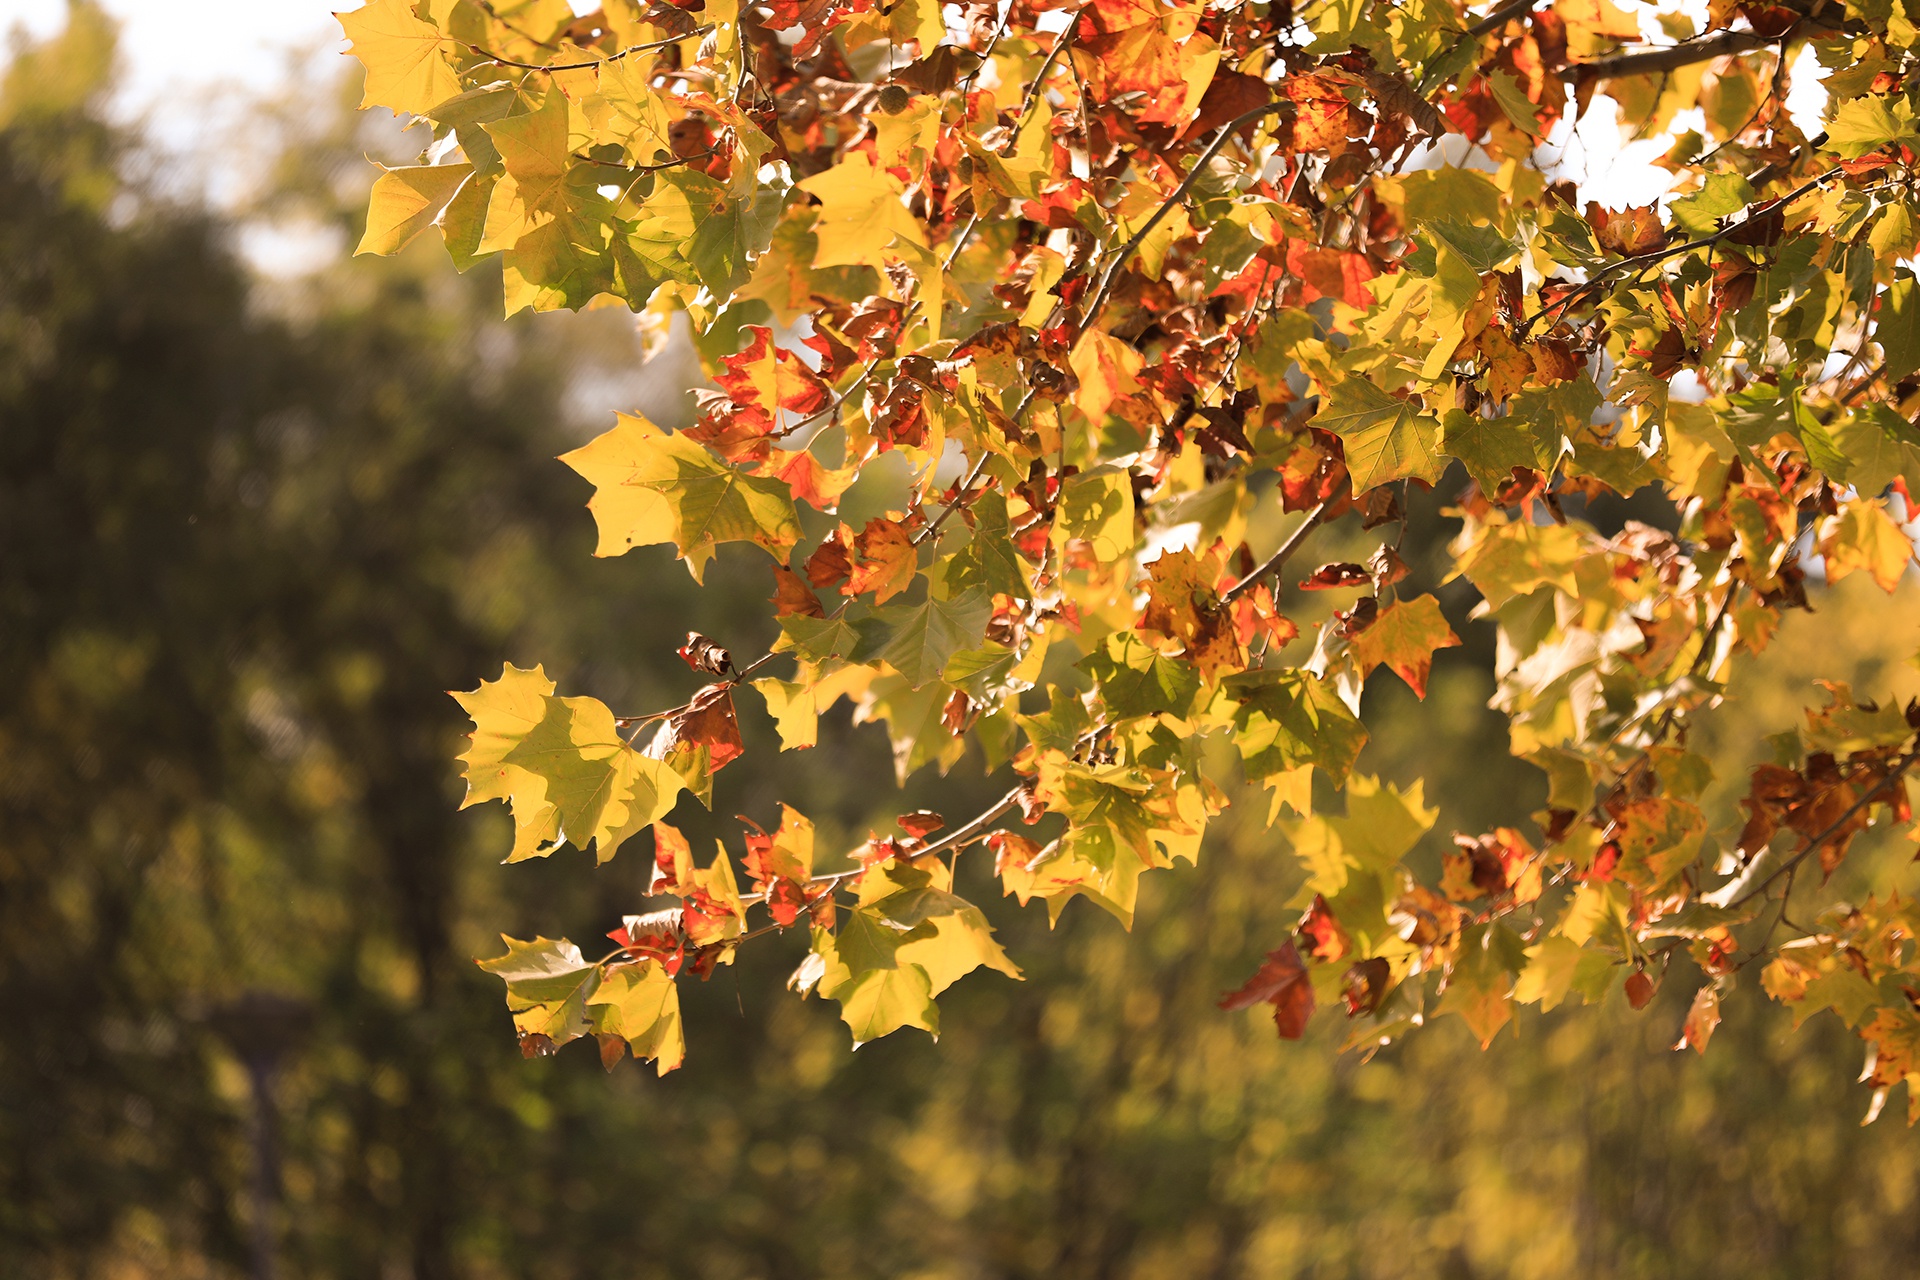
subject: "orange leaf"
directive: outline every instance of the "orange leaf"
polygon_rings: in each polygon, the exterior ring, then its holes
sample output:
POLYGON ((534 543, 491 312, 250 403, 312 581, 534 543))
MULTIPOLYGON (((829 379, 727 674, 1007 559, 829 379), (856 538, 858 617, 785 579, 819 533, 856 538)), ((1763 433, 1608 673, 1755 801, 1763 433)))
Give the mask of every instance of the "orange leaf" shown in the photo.
POLYGON ((1390 606, 1368 627, 1353 638, 1351 651, 1364 674, 1383 664, 1392 668, 1424 700, 1434 652, 1439 649, 1461 644, 1447 624, 1433 595, 1426 595, 1390 606))

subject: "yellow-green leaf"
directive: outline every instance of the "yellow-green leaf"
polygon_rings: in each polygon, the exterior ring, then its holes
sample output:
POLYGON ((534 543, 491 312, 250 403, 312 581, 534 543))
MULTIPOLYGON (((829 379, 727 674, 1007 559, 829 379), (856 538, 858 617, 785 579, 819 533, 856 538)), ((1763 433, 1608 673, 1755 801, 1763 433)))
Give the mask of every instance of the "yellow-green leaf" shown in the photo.
POLYGON ((625 965, 608 972, 596 991, 586 1001, 587 1012, 594 1020, 594 1030, 601 1034, 624 1038, 634 1058, 654 1060, 657 1074, 662 1076, 681 1065, 685 1051, 677 984, 660 963, 649 959, 637 965, 625 965))
POLYGON ((1443 472, 1446 459, 1438 452, 1439 420, 1422 412, 1414 403, 1389 395, 1370 382, 1350 376, 1334 387, 1314 424, 1341 437, 1355 492, 1362 492, 1399 479, 1412 478, 1434 484, 1443 472))
POLYGON ((615 428, 560 459, 597 487, 589 506, 600 530, 596 556, 617 556, 636 546, 671 542, 699 581, 718 544, 743 540, 762 547, 782 562, 798 540, 799 528, 790 489, 778 478, 753 475, 726 464, 701 445, 679 435, 669 435, 639 415, 620 414, 615 428))
POLYGON ((375 182, 371 193, 365 231, 354 254, 391 254, 399 251, 437 221, 442 211, 472 174, 472 165, 462 164, 400 167, 385 170, 375 182))
POLYGON ((813 263, 815 268, 846 265, 884 266, 902 255, 890 248, 897 238, 925 249, 925 232, 903 203, 905 187, 889 173, 874 168, 863 152, 853 151, 838 164, 797 184, 801 190, 817 197, 823 205, 814 229, 818 244, 813 263))

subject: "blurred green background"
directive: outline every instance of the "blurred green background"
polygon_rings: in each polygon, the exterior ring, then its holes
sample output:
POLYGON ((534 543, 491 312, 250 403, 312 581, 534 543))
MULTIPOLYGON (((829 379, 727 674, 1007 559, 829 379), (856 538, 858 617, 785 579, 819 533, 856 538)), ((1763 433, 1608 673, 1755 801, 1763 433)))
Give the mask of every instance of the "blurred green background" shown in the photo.
MULTIPOLYGON (((580 388, 617 381, 633 358, 631 317, 606 313, 500 322, 497 276, 457 276, 431 243, 394 260, 340 260, 299 281, 252 279, 237 252, 244 212, 210 213, 157 182, 140 140, 103 121, 114 61, 111 25, 83 6, 63 37, 14 50, 0 95, 0 1096, 0 1276, 36 1277, 1190 1277, 1876 1277, 1920 1274, 1920 1148, 1896 1120, 1860 1129, 1859 1043, 1829 1018, 1795 1032, 1747 974, 1706 1059, 1669 1051, 1691 986, 1674 982, 1654 1005, 1524 1016, 1484 1054, 1452 1019, 1368 1063, 1336 1055, 1337 1018, 1284 1045, 1262 1018, 1213 1006, 1288 929, 1293 860, 1248 804, 1222 817, 1199 869, 1151 877, 1133 934, 1081 903, 1052 932, 962 865, 1029 981, 978 974, 944 999, 942 1040, 904 1033, 853 1052, 832 1007, 781 990, 801 943, 775 939, 686 993, 690 1065, 663 1080, 629 1063, 607 1076, 588 1049, 523 1062, 494 981, 472 965, 501 931, 595 937, 640 904, 647 867, 633 854, 598 869, 576 852, 507 869, 504 813, 457 810, 462 721, 446 690, 540 660, 564 687, 642 710, 683 698, 692 679, 671 652, 690 626, 747 651, 768 640, 764 561, 722 557, 703 593, 656 551, 596 562, 584 485, 551 458, 604 423, 580 421, 580 388)), ((1391 682, 1369 693, 1373 771, 1426 785, 1448 830, 1510 819, 1539 798, 1487 710, 1492 637, 1443 592, 1468 644, 1446 655, 1425 705, 1391 682)), ((885 737, 840 707, 813 752, 778 756, 770 723, 748 712, 749 755, 723 777, 717 816, 680 812, 696 836, 728 835, 790 798, 840 840, 920 803, 958 814, 999 791, 972 760, 894 796, 885 737)), ((1787 626, 1750 701, 1729 705, 1711 729, 1728 789, 1805 701, 1810 657, 1882 692, 1913 643, 1911 591, 1895 608, 1847 591, 1787 626)), ((310 122, 248 161, 268 176, 261 205, 355 234, 370 167, 394 138, 327 95, 310 122)))

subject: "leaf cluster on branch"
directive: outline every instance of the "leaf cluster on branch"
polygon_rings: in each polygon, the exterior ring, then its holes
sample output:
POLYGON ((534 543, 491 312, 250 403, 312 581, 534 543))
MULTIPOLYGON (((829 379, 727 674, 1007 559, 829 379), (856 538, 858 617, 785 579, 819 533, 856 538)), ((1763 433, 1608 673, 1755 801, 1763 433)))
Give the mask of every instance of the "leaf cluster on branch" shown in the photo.
POLYGON ((1917 30, 1895 7, 1714 2, 1704 31, 1675 6, 1649 28, 1609 0, 1459 4, 1258 0, 764 0, 616 0, 581 18, 562 0, 375 0, 341 18, 367 73, 366 102, 426 120, 432 144, 375 182, 363 251, 392 252, 435 228, 460 268, 499 254, 509 312, 617 303, 690 320, 713 381, 692 427, 673 433, 633 415, 564 460, 593 484, 600 555, 670 544, 698 579, 726 542, 765 550, 779 642, 747 660, 698 635, 681 655, 710 681, 676 709, 629 717, 517 668, 459 698, 473 717, 468 800, 511 804, 517 860, 571 843, 605 858, 650 829, 656 892, 679 906, 625 919, 597 961, 566 941, 515 942, 494 961, 529 1053, 589 1035, 670 1069, 682 1060, 677 987, 763 934, 806 928, 811 946, 792 986, 838 1000, 857 1041, 937 1023, 936 995, 975 967, 1018 973, 953 882, 954 858, 983 847, 1005 892, 1058 913, 1076 895, 1130 922, 1142 873, 1199 857, 1204 830, 1242 782, 1258 789, 1307 873, 1299 918, 1228 1007, 1270 1003, 1285 1037, 1331 1006, 1366 1053, 1447 1012, 1489 1042, 1521 1006, 1623 995, 1638 1008, 1684 971, 1699 988, 1680 1041, 1703 1052, 1738 973, 1758 961, 1766 992, 1805 1013, 1831 1008, 1867 1041, 1876 1108, 1901 1081, 1920 1115, 1920 917, 1892 888, 1791 918, 1864 828, 1905 820, 1920 713, 1858 699, 1843 685, 1754 772, 1744 818, 1702 808, 1714 767, 1687 740, 1791 610, 1808 609, 1808 568, 1897 588, 1914 552, 1903 526, 1920 472, 1920 283, 1914 278, 1917 30), (1362 687, 1383 666, 1423 696, 1436 651, 1459 643, 1433 595, 1408 593, 1403 541, 1415 492, 1446 483, 1460 527, 1445 555, 1498 632, 1497 694, 1515 754, 1546 773, 1547 808, 1490 832, 1456 834, 1436 878, 1408 858, 1438 820, 1421 793, 1360 775, 1362 687), (685 791, 710 805, 719 771, 743 750, 733 700, 763 698, 787 750, 812 746, 820 714, 843 697, 889 731, 901 775, 977 751, 1013 785, 991 809, 955 826, 921 812, 855 850, 820 850, 799 811, 703 861, 666 820, 685 791), (1671 135, 1678 196, 1657 208, 1585 206, 1547 162, 1602 92, 1641 136, 1671 135), (1306 570, 1301 587, 1345 594, 1317 632, 1282 614, 1282 573, 1319 529, 1390 530, 1369 559, 1306 570), (1611 537, 1570 514, 1592 499, 1658 491, 1680 512, 1675 533, 1633 523, 1611 537), (911 476, 896 507, 853 528, 838 505, 869 464, 892 452, 911 476), (1809 139, 1785 109, 1790 73, 1821 76, 1826 128, 1809 139), (1266 508, 1301 517, 1264 558, 1248 542, 1266 508), (1314 782, 1344 794, 1344 814, 1316 812, 1314 782))

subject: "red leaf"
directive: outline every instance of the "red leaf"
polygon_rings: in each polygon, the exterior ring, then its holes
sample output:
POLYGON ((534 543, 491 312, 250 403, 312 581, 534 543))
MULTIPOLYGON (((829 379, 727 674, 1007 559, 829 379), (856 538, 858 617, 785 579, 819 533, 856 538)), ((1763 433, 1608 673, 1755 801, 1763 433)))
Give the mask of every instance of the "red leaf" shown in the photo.
POLYGON ((781 877, 774 880, 767 892, 766 904, 775 923, 783 927, 791 926, 809 906, 804 887, 792 879, 781 877))
POLYGON ((987 837, 985 842, 995 855, 995 875, 1004 875, 1010 868, 1027 866, 1042 851, 1042 847, 1038 842, 1012 832, 1002 830, 994 832, 987 837))
POLYGON ((828 588, 844 580, 851 574, 852 567, 843 526, 834 530, 807 559, 803 567, 808 580, 815 588, 828 588))
POLYGON ((941 815, 927 810, 919 810, 912 813, 900 815, 896 820, 901 829, 911 836, 923 838, 945 827, 945 820, 941 815))
POLYGON ((1612 211, 1590 202, 1586 216, 1601 246, 1625 257, 1635 257, 1658 248, 1666 243, 1669 234, 1661 223, 1657 211, 1651 207, 1612 211))
POLYGON ((1346 932, 1329 908, 1323 895, 1316 894, 1312 903, 1300 922, 1297 932, 1308 946, 1309 954, 1318 960, 1329 962, 1340 960, 1350 949, 1350 941, 1346 932))
POLYGON ((773 345, 771 330, 763 326, 745 326, 750 342, 745 350, 720 359, 724 370, 714 381, 745 414, 756 415, 770 426, 776 413, 782 410, 804 415, 823 409, 831 400, 831 391, 793 352, 773 345))
POLYGON ((1371 576, 1365 566, 1349 562, 1325 564, 1299 583, 1300 589, 1306 591, 1329 590, 1365 585, 1371 583, 1371 576))
POLYGON ((687 890, 679 881, 678 868, 683 863, 691 867, 691 851, 689 842, 677 828, 664 821, 657 821, 653 826, 655 845, 655 868, 648 891, 650 895, 683 895, 687 890))
POLYGON ((1276 1026, 1281 1037, 1287 1039, 1300 1039, 1315 1007, 1312 985, 1299 952, 1291 941, 1270 953, 1257 971, 1241 988, 1224 996, 1219 1003, 1221 1008, 1229 1010, 1245 1009, 1259 1003, 1273 1004, 1276 1026))
POLYGON ((741 754, 744 749, 731 698, 731 686, 724 684, 712 684, 699 689, 684 708, 668 716, 664 728, 651 744, 650 753, 656 758, 663 758, 682 745, 705 747, 711 752, 711 768, 716 771, 741 754))

